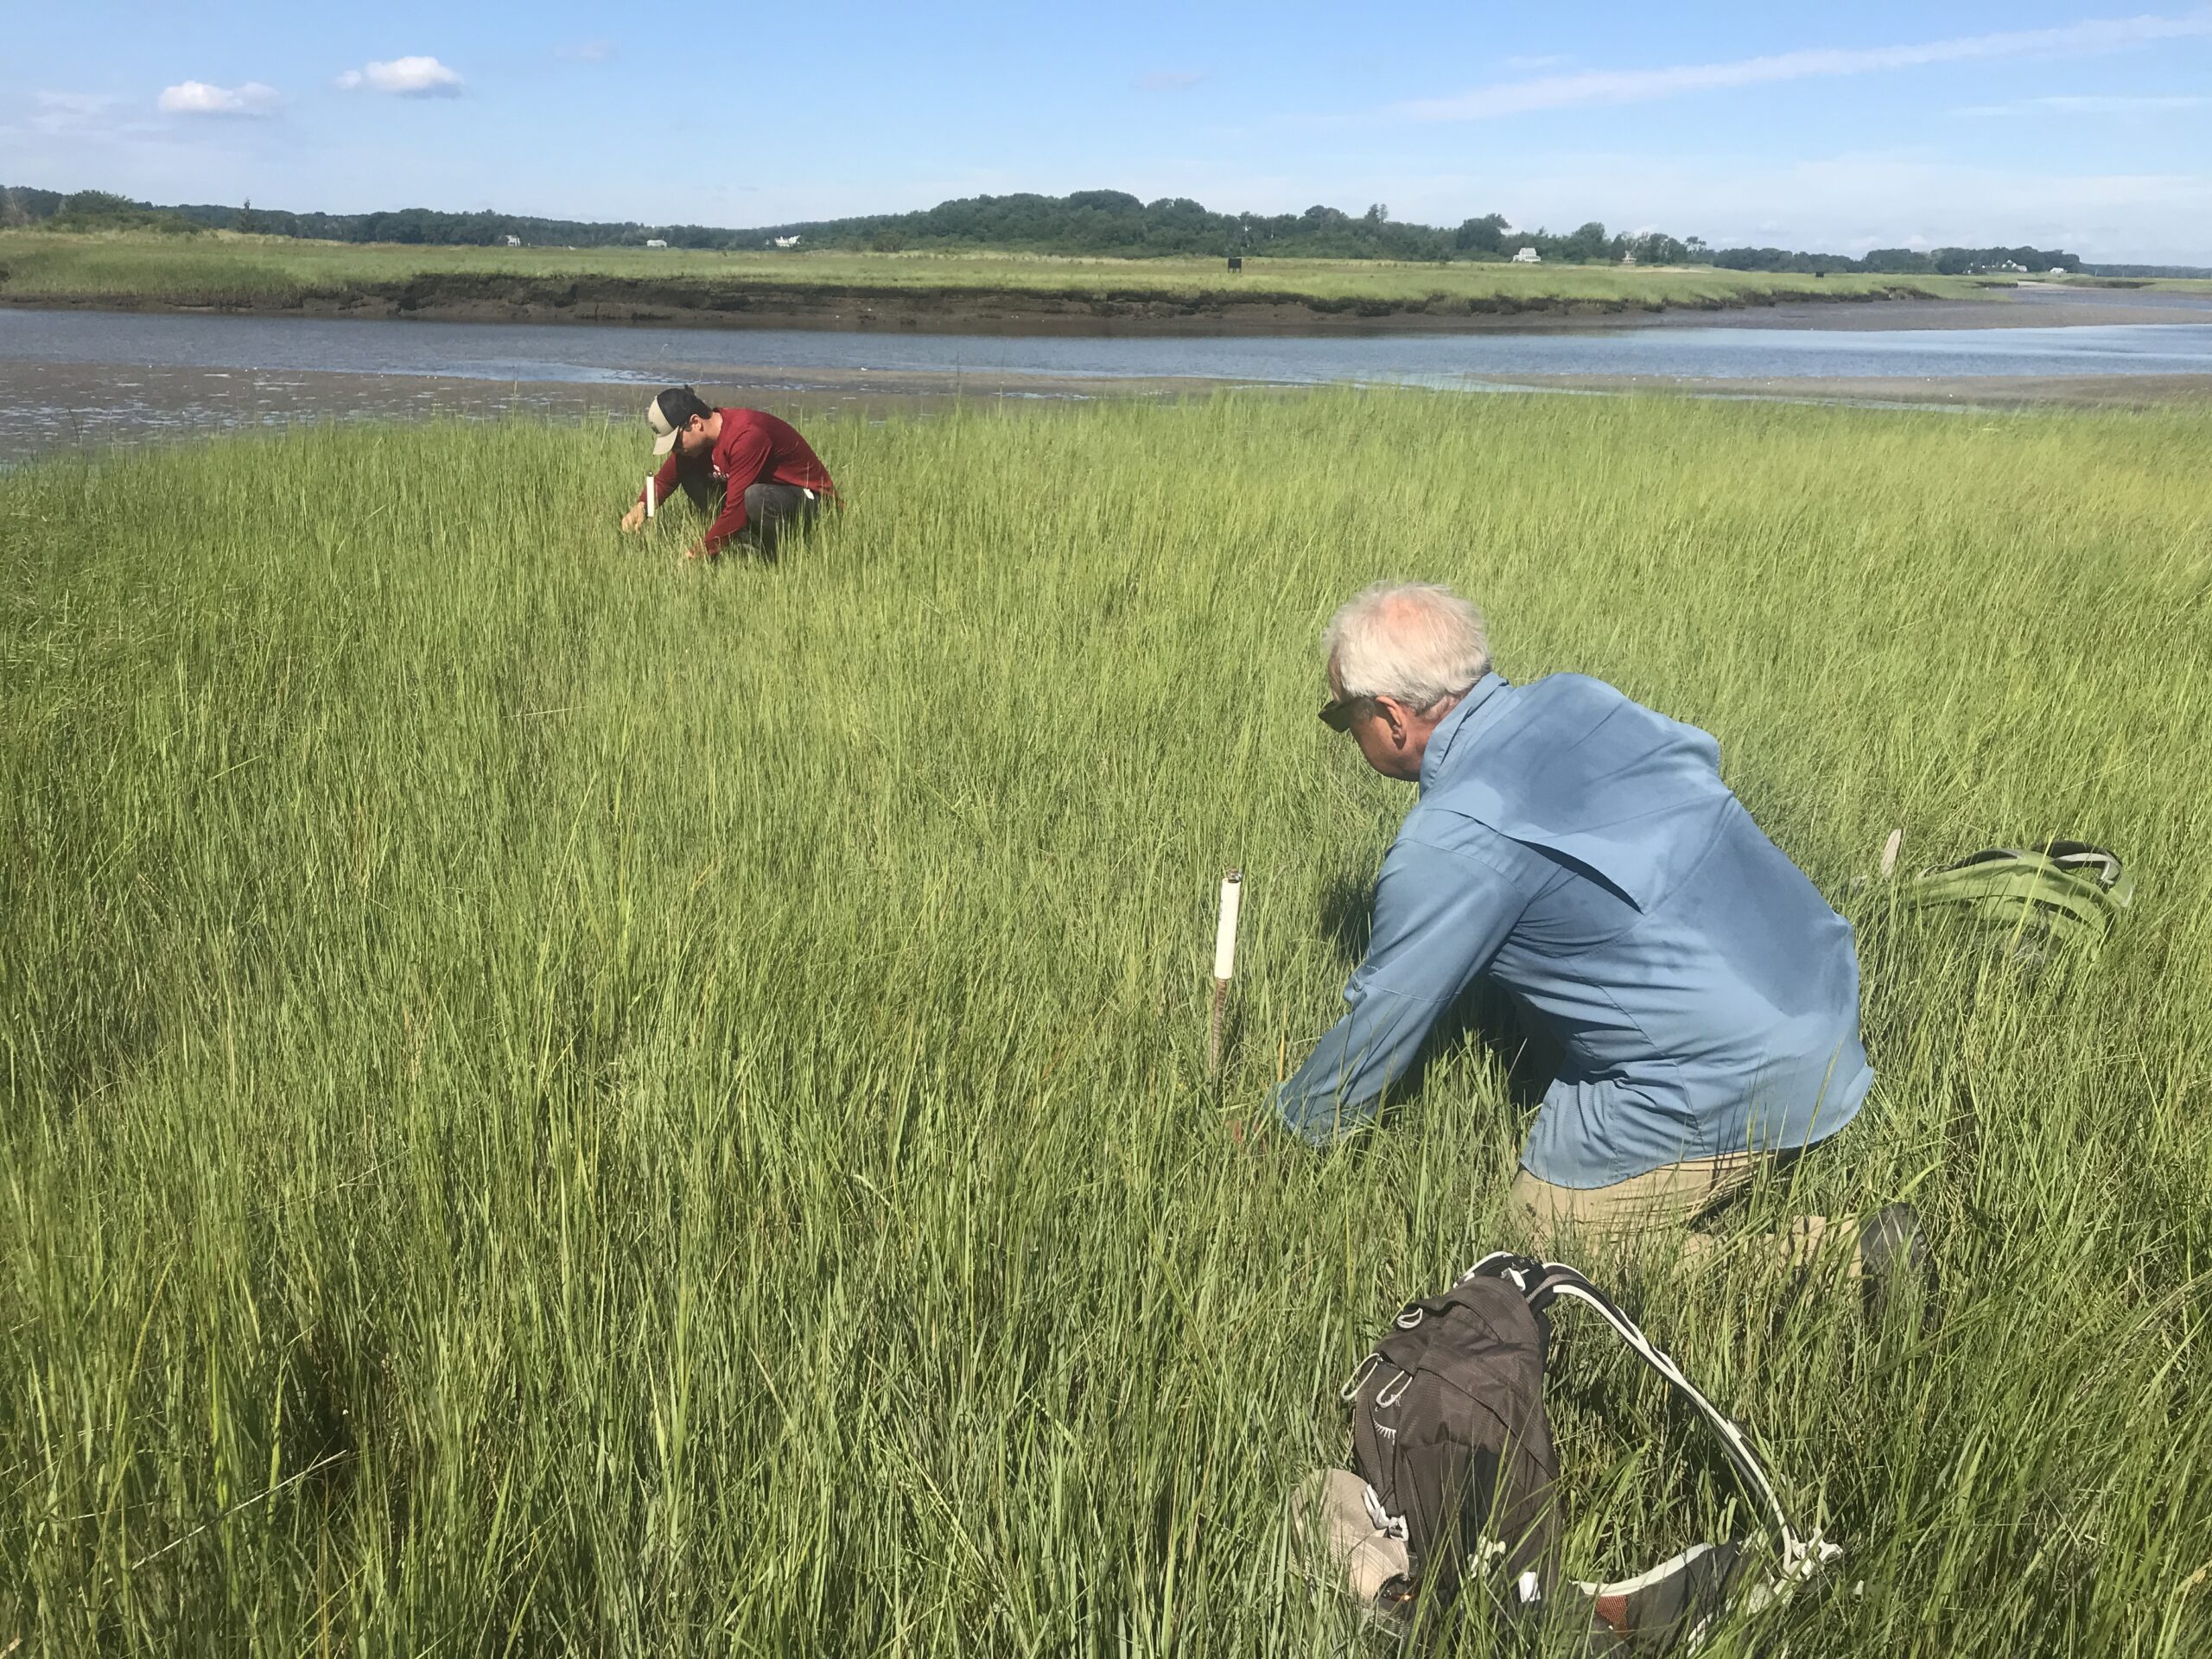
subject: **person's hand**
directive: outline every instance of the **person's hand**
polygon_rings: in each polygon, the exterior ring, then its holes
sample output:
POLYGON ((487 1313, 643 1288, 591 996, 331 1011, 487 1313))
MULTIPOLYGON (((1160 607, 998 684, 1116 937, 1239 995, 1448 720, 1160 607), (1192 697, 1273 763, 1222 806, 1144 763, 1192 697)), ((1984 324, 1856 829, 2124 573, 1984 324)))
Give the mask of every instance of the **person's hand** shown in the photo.
POLYGON ((625 532, 635 531, 642 526, 645 518, 644 505, 641 501, 634 503, 620 520, 620 529, 625 532))
POLYGON ((712 563, 715 556, 708 550, 703 541, 695 543, 687 550, 683 556, 687 562, 702 561, 712 563))
POLYGON ((1234 1155, 1270 1166, 1287 1167, 1298 1160, 1294 1157, 1297 1144, 1292 1137, 1275 1132, 1275 1127, 1256 1116, 1247 1118, 1231 1118, 1224 1125, 1226 1137, 1234 1155))

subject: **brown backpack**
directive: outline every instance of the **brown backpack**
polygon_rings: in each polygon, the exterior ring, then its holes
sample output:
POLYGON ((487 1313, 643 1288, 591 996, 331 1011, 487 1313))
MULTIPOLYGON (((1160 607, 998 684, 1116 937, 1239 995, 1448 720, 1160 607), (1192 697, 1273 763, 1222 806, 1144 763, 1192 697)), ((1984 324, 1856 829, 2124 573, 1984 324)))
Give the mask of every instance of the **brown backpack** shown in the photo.
POLYGON ((1573 1268, 1503 1253, 1486 1256, 1443 1294, 1408 1304, 1342 1391, 1352 1409, 1354 1462, 1369 1489, 1369 1510, 1408 1547, 1408 1573, 1384 1587, 1382 1600, 1401 1614, 1450 1608, 1467 1588, 1478 1586, 1487 1604, 1516 1618, 1548 1610, 1588 1621, 1594 1631, 1641 1647, 1696 1642, 1748 1574, 1757 1554, 1742 1540, 1699 1545, 1631 1580, 1603 1585, 1565 1579, 1560 1560, 1563 1522, 1555 1453, 1542 1395, 1551 1307, 1561 1298, 1593 1308, 1632 1350, 1690 1402, 1719 1436, 1729 1458, 1775 1529, 1780 1569, 1752 1584, 1744 1599, 1755 1607, 1779 1599, 1841 1552, 1815 1532, 1802 1539, 1790 1527, 1764 1463, 1740 1427, 1719 1411, 1615 1304, 1573 1268))

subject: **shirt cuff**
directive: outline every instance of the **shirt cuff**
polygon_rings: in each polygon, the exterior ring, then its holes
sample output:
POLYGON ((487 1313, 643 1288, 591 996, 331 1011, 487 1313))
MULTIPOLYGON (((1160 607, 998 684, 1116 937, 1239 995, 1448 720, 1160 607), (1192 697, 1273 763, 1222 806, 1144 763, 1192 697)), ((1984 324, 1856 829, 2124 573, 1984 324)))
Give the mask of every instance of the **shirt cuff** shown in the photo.
POLYGON ((1358 1107, 1341 1107, 1334 1095, 1320 1097, 1293 1094, 1291 1084, 1279 1084, 1272 1097, 1272 1106, 1287 1130, 1317 1149, 1327 1147, 1371 1125, 1376 1105, 1372 1101, 1358 1107))

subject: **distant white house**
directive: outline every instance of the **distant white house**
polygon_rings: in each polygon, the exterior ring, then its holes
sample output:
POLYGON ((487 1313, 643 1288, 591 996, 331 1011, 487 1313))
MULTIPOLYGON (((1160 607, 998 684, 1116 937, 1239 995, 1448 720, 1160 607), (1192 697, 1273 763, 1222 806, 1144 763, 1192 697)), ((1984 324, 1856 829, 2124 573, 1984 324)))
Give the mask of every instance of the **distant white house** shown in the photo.
POLYGON ((1512 262, 1518 264, 1535 264, 1541 263, 1541 255, 1534 246, 1524 245, 1515 253, 1512 262))
POLYGON ((797 247, 803 238, 799 234, 794 234, 788 237, 772 238, 772 245, 778 249, 787 250, 797 247))
POLYGON ((1620 263, 1624 267, 1634 267, 1637 263, 1634 251, 1632 250, 1624 251, 1620 263))
POLYGON ((2062 266, 2053 266, 2049 269, 2048 275, 2056 276, 2063 276, 2072 274, 2068 268, 2062 266))
POLYGON ((508 234, 504 237, 504 245, 510 247, 518 247, 522 245, 520 237, 512 234, 508 234))
POLYGON ((648 238, 644 245, 649 249, 664 249, 669 245, 666 240, 662 238, 648 238))

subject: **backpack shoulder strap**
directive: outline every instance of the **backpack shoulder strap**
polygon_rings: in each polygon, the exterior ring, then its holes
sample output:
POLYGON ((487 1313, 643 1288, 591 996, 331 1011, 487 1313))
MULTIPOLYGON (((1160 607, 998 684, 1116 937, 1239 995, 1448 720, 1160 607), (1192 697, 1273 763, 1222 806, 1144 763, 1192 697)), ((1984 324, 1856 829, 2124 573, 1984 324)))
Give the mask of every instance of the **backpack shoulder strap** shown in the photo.
POLYGON ((1802 1538, 1792 1527, 1765 1464, 1742 1427, 1719 1410, 1687 1376, 1672 1357, 1653 1343, 1613 1300, 1572 1267, 1506 1252, 1496 1252, 1478 1262, 1462 1278, 1492 1277, 1515 1286, 1539 1313, 1562 1297, 1593 1309, 1633 1352, 1692 1404, 1718 1435, 1734 1468, 1771 1517, 1782 1550, 1782 1573, 1785 1580, 1808 1577, 1823 1563, 1840 1554, 1840 1547, 1825 1541, 1817 1528, 1802 1538))

